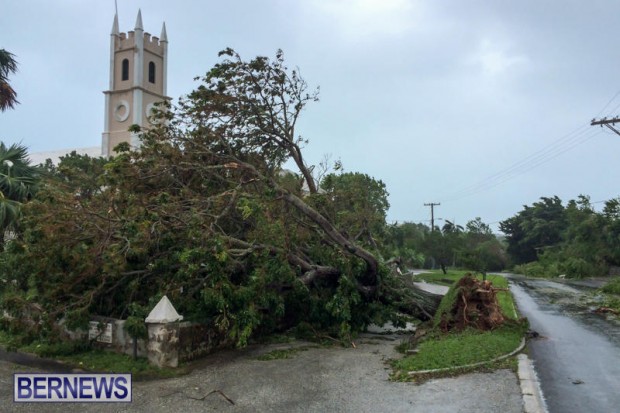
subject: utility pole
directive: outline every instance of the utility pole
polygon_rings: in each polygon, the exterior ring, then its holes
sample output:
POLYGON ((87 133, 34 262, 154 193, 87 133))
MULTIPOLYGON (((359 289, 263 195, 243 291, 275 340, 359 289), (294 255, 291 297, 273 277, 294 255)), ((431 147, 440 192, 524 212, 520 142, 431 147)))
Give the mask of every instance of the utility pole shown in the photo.
POLYGON ((435 227, 434 224, 434 208, 435 206, 439 206, 442 204, 438 203, 434 203, 430 202, 432 203, 425 203, 424 206, 430 206, 431 210, 431 231, 433 232, 435 227))
POLYGON ((593 119, 592 118, 591 125, 591 126, 598 125, 604 126, 608 128, 618 135, 620 135, 620 131, 612 126, 613 125, 620 122, 620 118, 616 117, 615 118, 607 119, 606 117, 599 120, 593 119))

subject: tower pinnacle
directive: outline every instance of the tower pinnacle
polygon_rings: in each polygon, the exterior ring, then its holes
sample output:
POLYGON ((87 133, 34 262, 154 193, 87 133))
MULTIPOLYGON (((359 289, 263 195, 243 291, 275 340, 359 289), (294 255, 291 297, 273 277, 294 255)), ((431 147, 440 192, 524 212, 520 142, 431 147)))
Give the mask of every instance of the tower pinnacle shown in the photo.
POLYGON ((162 26, 161 34, 160 37, 160 41, 163 42, 168 42, 166 28, 165 21, 162 26))
POLYGON ((142 21, 141 10, 139 9, 134 30, 136 31, 141 30, 139 31, 143 31, 143 25, 142 21))
POLYGON ((118 18, 118 14, 115 13, 111 34, 112 35, 119 35, 119 27, 118 18))

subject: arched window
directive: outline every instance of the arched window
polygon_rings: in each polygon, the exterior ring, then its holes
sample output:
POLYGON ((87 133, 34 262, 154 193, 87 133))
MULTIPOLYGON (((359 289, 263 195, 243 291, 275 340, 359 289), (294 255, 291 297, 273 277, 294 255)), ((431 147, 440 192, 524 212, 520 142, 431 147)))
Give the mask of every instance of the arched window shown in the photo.
POLYGON ((149 62, 149 74, 148 76, 149 82, 154 84, 155 82, 156 74, 156 70, 155 63, 153 62, 149 62))
POLYGON ((121 76, 122 81, 130 80, 129 79, 129 60, 127 59, 123 59, 122 64, 122 78, 121 76))

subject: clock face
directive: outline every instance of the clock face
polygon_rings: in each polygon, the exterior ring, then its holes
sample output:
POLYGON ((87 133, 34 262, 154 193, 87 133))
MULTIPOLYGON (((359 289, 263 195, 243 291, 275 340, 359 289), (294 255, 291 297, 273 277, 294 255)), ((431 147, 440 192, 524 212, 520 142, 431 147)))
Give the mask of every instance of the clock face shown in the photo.
POLYGON ((130 112, 130 108, 128 102, 125 100, 120 100, 117 104, 114 109, 114 118, 119 122, 123 122, 127 120, 129 116, 130 112))

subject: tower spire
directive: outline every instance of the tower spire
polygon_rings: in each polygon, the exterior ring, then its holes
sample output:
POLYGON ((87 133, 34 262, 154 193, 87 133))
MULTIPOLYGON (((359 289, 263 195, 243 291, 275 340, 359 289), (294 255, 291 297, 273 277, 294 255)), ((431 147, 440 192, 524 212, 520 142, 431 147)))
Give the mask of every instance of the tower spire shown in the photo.
POLYGON ((118 15, 119 14, 115 13, 111 34, 112 35, 119 35, 119 30, 118 15))
POLYGON ((160 38, 160 41, 164 42, 168 42, 166 28, 165 22, 163 22, 160 38))
POLYGON ((143 31, 143 25, 142 21, 141 10, 139 9, 134 30, 136 31, 141 30, 139 31, 143 31))

